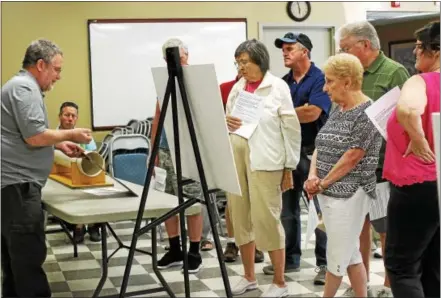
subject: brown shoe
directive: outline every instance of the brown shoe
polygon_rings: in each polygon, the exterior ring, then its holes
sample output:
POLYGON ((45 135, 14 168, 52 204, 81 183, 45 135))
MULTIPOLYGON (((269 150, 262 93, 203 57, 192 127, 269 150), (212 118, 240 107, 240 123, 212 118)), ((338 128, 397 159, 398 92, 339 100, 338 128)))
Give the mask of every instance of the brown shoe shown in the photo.
POLYGON ((255 263, 260 263, 264 261, 264 253, 261 251, 256 249, 255 252, 255 263))
POLYGON ((235 262, 239 253, 239 248, 234 244, 236 243, 227 243, 227 245, 224 252, 224 261, 227 262, 235 262))

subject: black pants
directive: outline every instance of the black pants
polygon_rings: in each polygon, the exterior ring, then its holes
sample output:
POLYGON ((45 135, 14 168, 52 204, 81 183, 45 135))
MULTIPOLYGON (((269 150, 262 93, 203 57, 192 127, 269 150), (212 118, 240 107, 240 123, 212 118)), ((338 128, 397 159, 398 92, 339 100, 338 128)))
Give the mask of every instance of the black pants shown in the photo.
POLYGON ((35 183, 25 183, 6 186, 1 191, 1 257, 3 277, 2 288, 2 293, 3 297, 51 297, 51 292, 47 278, 42 266, 46 258, 47 250, 45 242, 44 223, 44 217, 41 199, 41 189, 39 185, 35 183))
POLYGON ((391 188, 387 214, 387 232, 385 252, 385 264, 394 297, 440 297, 440 229, 438 199, 436 182, 426 182, 419 184, 415 184, 410 186, 398 187, 391 184, 391 188))
MULTIPOLYGON (((285 247, 286 251, 286 266, 287 268, 300 266, 301 249, 301 230, 300 207, 300 202, 303 189, 303 184, 307 178, 309 172, 310 162, 305 153, 302 153, 299 164, 293 173, 294 179, 294 189, 292 189, 283 193, 282 198, 283 202, 281 214, 281 221, 285 231, 286 239, 285 247)), ((327 265, 326 256, 327 237, 326 233, 319 229, 315 229, 316 240, 315 253, 317 266, 327 265)), ((314 202, 318 212, 320 211, 317 199, 315 197, 314 202)))

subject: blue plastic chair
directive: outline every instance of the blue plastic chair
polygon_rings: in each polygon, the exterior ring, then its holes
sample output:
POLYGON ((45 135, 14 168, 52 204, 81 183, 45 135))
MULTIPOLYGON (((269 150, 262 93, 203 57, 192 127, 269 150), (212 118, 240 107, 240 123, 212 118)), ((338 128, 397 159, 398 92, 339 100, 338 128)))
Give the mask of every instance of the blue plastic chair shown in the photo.
POLYGON ((146 136, 139 134, 122 134, 114 136, 110 142, 110 146, 108 159, 109 163, 109 169, 110 173, 113 177, 131 182, 140 185, 144 185, 147 169, 147 164, 150 146, 150 143, 146 136))

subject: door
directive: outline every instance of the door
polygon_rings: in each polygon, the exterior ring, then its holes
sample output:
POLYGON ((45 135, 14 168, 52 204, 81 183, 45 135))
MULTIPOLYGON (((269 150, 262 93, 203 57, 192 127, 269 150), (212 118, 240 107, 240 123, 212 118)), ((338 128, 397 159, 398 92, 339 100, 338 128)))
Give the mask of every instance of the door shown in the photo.
POLYGON ((335 30, 333 26, 303 26, 283 25, 259 24, 259 40, 265 44, 269 52, 270 58, 270 72, 277 76, 281 77, 286 74, 289 70, 284 66, 282 53, 281 49, 276 48, 274 44, 275 40, 282 37, 289 32, 306 34, 310 38, 313 45, 311 53, 311 61, 313 61, 317 67, 322 68, 327 58, 335 53, 334 38, 334 32, 335 30))

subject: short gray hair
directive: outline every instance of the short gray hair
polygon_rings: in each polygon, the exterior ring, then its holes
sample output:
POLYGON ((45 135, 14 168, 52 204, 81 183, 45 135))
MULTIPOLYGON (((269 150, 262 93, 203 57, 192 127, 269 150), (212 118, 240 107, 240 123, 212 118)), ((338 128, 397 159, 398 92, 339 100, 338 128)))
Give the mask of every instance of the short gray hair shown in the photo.
POLYGON ((47 63, 51 63, 52 59, 57 55, 63 55, 61 49, 54 43, 48 40, 44 39, 38 39, 40 40, 33 41, 28 47, 26 51, 25 56, 22 63, 22 68, 26 68, 35 65, 40 58, 47 63))
POLYGON ((352 36, 360 40, 369 40, 371 44, 371 48, 378 51, 381 47, 379 38, 376 30, 372 24, 367 21, 358 21, 360 22, 349 23, 344 25, 337 31, 336 38, 338 44, 340 40, 345 38, 349 36, 352 36))
POLYGON ((235 57, 239 57, 243 53, 248 53, 252 62, 258 65, 264 76, 269 69, 270 59, 268 51, 265 45, 261 42, 255 39, 245 41, 238 46, 235 52, 235 57))
POLYGON ((297 45, 300 49, 304 50, 302 49, 306 49, 307 51, 307 55, 310 60, 311 56, 311 51, 304 46, 304 45, 299 42, 295 43, 295 45, 297 45))
MULTIPOLYGON (((162 49, 163 54, 163 58, 166 58, 166 49, 169 48, 177 47, 185 53, 183 54, 188 54, 188 49, 187 45, 183 43, 180 39, 176 38, 170 38, 163 44, 162 49)), ((181 52, 180 53, 181 55, 181 52)))

